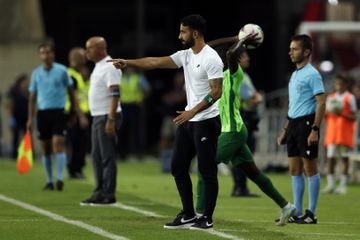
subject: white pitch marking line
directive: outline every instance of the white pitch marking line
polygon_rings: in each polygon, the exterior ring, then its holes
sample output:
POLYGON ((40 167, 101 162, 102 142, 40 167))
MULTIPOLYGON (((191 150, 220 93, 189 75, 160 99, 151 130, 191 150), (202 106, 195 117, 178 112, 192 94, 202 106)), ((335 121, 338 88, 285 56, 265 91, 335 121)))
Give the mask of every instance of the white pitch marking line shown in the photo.
MULTIPOLYGON (((142 214, 146 216, 163 218, 168 216, 160 215, 159 214, 149 211, 143 210, 139 208, 127 205, 117 202, 115 204, 111 204, 110 206, 115 207, 126 210, 136 212, 142 214)), ((205 231, 203 232, 207 233, 220 237, 227 239, 236 240, 245 240, 242 238, 240 238, 236 236, 225 233, 211 229, 212 230, 205 231)))
POLYGON ((15 199, 8 197, 4 195, 0 194, 0 200, 20 207, 37 213, 48 217, 56 221, 67 223, 71 225, 74 225, 94 233, 103 237, 105 237, 114 240, 129 240, 128 238, 121 236, 113 234, 102 229, 85 223, 80 221, 69 219, 62 216, 43 209, 37 207, 24 202, 19 201, 15 199))
POLYGON ((135 207, 127 205, 118 202, 113 205, 113 206, 118 208, 130 211, 136 212, 142 214, 146 216, 153 217, 165 218, 166 216, 158 214, 157 213, 145 210, 135 207))
POLYGON ((89 206, 94 207, 114 207, 129 211, 135 212, 149 217, 153 217, 164 218, 168 216, 161 215, 154 212, 149 211, 145 210, 135 207, 127 205, 117 202, 116 203, 107 205, 98 205, 94 204, 89 206))
POLYGON ((212 235, 214 235, 222 238, 234 240, 245 240, 242 238, 240 238, 236 236, 225 233, 219 231, 213 230, 215 229, 212 229, 208 230, 200 230, 200 231, 211 234, 212 235))
MULTIPOLYGON (((142 210, 142 209, 131 206, 126 205, 118 202, 114 203, 116 204, 102 205, 90 205, 93 207, 116 207, 122 209, 139 213, 145 215, 145 216, 154 217, 164 218, 168 216, 160 215, 158 214, 150 211, 142 210)), ((226 239, 237 240, 245 240, 242 238, 240 238, 236 236, 221 232, 211 229, 212 230, 204 231, 203 232, 218 236, 226 239)))
MULTIPOLYGON (((117 203, 112 205, 113 207, 117 207, 122 209, 136 212, 142 214, 146 216, 154 217, 158 217, 163 218, 168 216, 166 216, 160 215, 156 213, 149 211, 144 210, 134 207, 130 206, 117 202, 117 203)), ((221 237, 226 239, 237 240, 243 240, 243 238, 240 238, 236 236, 221 232, 212 229, 208 231, 204 231, 204 232, 221 237)))

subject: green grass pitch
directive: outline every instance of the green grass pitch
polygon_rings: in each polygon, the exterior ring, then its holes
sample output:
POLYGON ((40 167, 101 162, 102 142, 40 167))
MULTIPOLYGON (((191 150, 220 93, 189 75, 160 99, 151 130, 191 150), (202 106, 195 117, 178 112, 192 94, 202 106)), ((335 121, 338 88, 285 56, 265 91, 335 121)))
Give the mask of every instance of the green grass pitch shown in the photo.
MULTIPOLYGON (((65 180, 65 188, 63 192, 43 192, 42 188, 45 183, 45 175, 40 161, 36 161, 32 170, 24 175, 19 175, 16 170, 14 161, 0 159, 0 195, 23 202, 66 218, 84 223, 101 229, 109 233, 129 239, 135 240, 188 239, 194 240, 201 239, 225 239, 227 238, 199 231, 183 230, 167 230, 163 228, 163 224, 173 219, 180 209, 180 202, 174 181, 171 175, 161 173, 159 161, 151 161, 118 163, 117 198, 118 202, 132 208, 128 210, 116 207, 81 207, 78 202, 90 196, 94 183, 90 161, 87 163, 86 172, 87 180, 65 180), (160 216, 148 216, 134 210, 154 212, 160 216)), ((278 227, 274 224, 274 220, 279 214, 279 208, 254 185, 250 183, 251 190, 261 194, 261 198, 234 198, 229 196, 232 186, 232 180, 230 176, 219 176, 220 191, 214 216, 214 222, 215 230, 233 239, 274 239, 278 240, 301 239, 307 240, 360 239, 360 186, 354 184, 349 186, 347 195, 320 195, 317 215, 319 224, 313 225, 303 225, 289 224, 284 227, 278 227)), ((43 240, 69 239, 84 240, 109 239, 104 236, 97 234, 75 225, 59 221, 0 199, 0 240, 43 240)), ((292 202, 291 185, 289 174, 271 174, 268 175, 280 192, 292 202)), ((197 175, 193 174, 192 178, 194 183, 197 175)), ((307 195, 305 195, 305 207, 307 206, 307 195)), ((326 183, 323 178, 322 187, 326 183)))

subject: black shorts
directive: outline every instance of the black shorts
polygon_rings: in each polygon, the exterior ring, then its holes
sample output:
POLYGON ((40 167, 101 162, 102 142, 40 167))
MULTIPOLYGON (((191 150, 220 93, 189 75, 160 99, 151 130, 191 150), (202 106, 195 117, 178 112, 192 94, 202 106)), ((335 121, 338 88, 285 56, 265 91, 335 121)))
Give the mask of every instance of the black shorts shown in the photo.
POLYGON ((286 140, 287 146, 288 157, 295 157, 299 156, 308 159, 312 159, 317 158, 318 154, 318 144, 309 146, 307 140, 312 130, 312 126, 314 121, 315 115, 313 114, 293 119, 289 118, 289 122, 287 132, 287 136, 286 140))
POLYGON ((59 135, 64 136, 66 132, 65 130, 66 126, 66 116, 64 112, 64 109, 51 109, 49 110, 39 110, 37 113, 37 120, 38 138, 41 140, 45 140, 50 139, 55 135, 59 135))

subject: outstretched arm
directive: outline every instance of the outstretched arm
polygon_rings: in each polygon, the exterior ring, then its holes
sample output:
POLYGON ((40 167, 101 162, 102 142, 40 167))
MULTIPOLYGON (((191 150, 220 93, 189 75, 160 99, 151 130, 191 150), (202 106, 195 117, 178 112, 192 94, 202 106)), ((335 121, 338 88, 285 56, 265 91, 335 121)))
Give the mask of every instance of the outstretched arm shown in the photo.
POLYGON ((167 57, 148 57, 136 59, 115 59, 109 60, 106 62, 111 62, 116 68, 120 69, 124 69, 127 67, 134 67, 134 68, 146 70, 162 68, 165 69, 173 69, 178 68, 178 67, 171 58, 170 56, 165 56, 167 57))
POLYGON ((216 47, 220 45, 229 44, 233 44, 235 42, 239 41, 239 39, 237 35, 236 36, 221 38, 210 41, 205 44, 209 45, 211 47, 216 47))

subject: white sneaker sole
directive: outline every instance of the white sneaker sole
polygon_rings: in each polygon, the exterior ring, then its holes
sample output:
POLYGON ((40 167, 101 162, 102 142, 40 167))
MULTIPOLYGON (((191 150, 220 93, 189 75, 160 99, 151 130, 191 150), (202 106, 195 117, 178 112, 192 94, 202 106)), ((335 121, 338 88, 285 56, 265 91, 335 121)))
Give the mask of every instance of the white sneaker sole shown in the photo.
POLYGON ((170 226, 164 225, 164 228, 167 229, 188 229, 195 223, 187 223, 189 224, 185 224, 177 226, 170 226))
POLYGON ((117 204, 115 203, 104 204, 90 203, 80 203, 80 206, 90 206, 99 207, 114 206, 117 204))
POLYGON ((192 230, 205 231, 212 231, 213 229, 213 227, 204 229, 204 228, 191 227, 188 229, 192 230))

